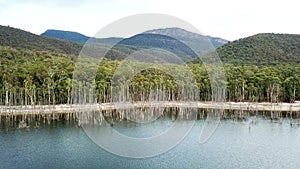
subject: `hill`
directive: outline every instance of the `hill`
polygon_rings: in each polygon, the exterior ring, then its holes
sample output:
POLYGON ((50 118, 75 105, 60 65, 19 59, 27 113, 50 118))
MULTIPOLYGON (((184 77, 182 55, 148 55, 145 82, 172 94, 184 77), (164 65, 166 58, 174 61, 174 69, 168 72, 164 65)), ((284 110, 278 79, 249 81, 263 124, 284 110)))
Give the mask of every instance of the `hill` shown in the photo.
MULTIPOLYGON (((146 48, 154 47, 164 49, 174 53, 185 59, 196 56, 206 54, 212 51, 216 48, 222 46, 230 41, 224 39, 210 36, 206 36, 199 34, 187 31, 183 29, 179 28, 165 28, 163 29, 156 29, 147 31, 136 36, 131 37, 125 39, 117 37, 105 38, 92 38, 81 34, 76 32, 65 31, 57 30, 48 30, 40 35, 44 36, 76 42, 83 44, 87 42, 92 43, 96 43, 111 44, 118 43, 118 48, 122 50, 116 53, 122 54, 123 50, 129 50, 124 48, 126 48, 130 46, 146 48), (151 34, 154 36, 147 35, 145 34, 151 34), (157 35, 165 35, 163 36, 155 36, 157 35), (150 37, 150 40, 146 39, 150 37), (126 45, 121 47, 120 45, 126 45)), ((115 56, 112 58, 124 58, 124 56, 115 56)))
MULTIPOLYGON (((229 63, 237 65, 276 65, 282 63, 289 63, 296 64, 300 63, 300 35, 292 34, 283 34, 265 33, 261 33, 248 37, 237 40, 226 44, 216 49, 215 51, 219 56, 223 63, 229 63)), ((200 63, 199 57, 190 61, 193 63, 200 63)), ((211 54, 207 54, 208 57, 211 54)))
MULTIPOLYGON (((154 47, 167 50, 176 54, 185 60, 189 58, 198 56, 199 53, 203 54, 213 51, 213 46, 219 43, 224 45, 217 48, 216 51, 224 63, 230 63, 238 65, 247 65, 251 64, 260 65, 275 65, 279 63, 300 63, 300 35, 290 34, 279 34, 267 33, 259 34, 244 38, 231 42, 221 39, 192 33, 179 28, 168 28, 164 29, 160 29, 147 31, 148 33, 139 34, 125 39, 117 38, 92 39, 88 42, 101 44, 114 43, 120 41, 106 57, 113 59, 121 59, 138 50, 154 47), (199 44, 203 44, 201 48, 197 48, 196 54, 188 47, 192 47, 195 50, 193 45, 199 44), (211 43, 207 43, 208 38, 214 39, 211 43), (206 43, 202 41, 206 39, 206 43)), ((23 49, 41 51, 48 51, 65 54, 78 54, 82 48, 82 44, 37 35, 18 29, 7 26, 0 26, 0 46, 9 46, 16 49, 23 49)), ((191 62, 198 63, 200 59, 195 59, 191 62)), ((82 35, 81 37, 87 38, 87 36, 82 35)), ((72 34, 70 35, 78 35, 78 33, 72 34)))
POLYGON ((158 34, 165 35, 176 39, 184 43, 193 49, 197 54, 197 55, 201 55, 206 54, 213 51, 214 49, 219 47, 229 42, 229 41, 224 39, 210 36, 207 36, 195 33, 179 28, 165 28, 163 29, 156 29, 147 31, 144 33, 158 34))
POLYGON ((116 43, 122 40, 123 38, 114 37, 106 38, 94 38, 75 32, 70 31, 56 30, 50 29, 41 34, 41 36, 42 36, 59 39, 64 40, 66 40, 83 44, 85 44, 89 39, 89 43, 116 43))
POLYGON ((218 53, 222 61, 225 62, 240 64, 253 64, 264 65, 282 63, 300 63, 300 35, 290 34, 284 34, 262 33, 264 34, 259 34, 238 40, 232 42, 224 45, 216 50, 218 53))
POLYGON ((29 32, 19 29, 14 28, 7 26, 0 26, 0 46, 8 46, 17 49, 24 49, 33 50, 44 51, 48 51, 67 54, 72 54, 77 55, 80 51, 82 47, 82 45, 80 44, 68 41, 60 40, 41 36, 33 34, 29 32))
POLYGON ((71 41, 84 44, 89 38, 89 37, 79 33, 75 32, 68 31, 56 30, 50 29, 41 34, 41 36, 45 36, 47 37, 60 39, 65 40, 71 41))
POLYGON ((119 42, 120 45, 128 45, 143 48, 156 48, 163 49, 178 55, 180 57, 184 59, 190 59, 196 57, 197 55, 194 51, 185 44, 182 42, 174 38, 168 36, 157 34, 148 34, 144 33, 142 34, 138 34, 129 38, 127 38, 119 42))

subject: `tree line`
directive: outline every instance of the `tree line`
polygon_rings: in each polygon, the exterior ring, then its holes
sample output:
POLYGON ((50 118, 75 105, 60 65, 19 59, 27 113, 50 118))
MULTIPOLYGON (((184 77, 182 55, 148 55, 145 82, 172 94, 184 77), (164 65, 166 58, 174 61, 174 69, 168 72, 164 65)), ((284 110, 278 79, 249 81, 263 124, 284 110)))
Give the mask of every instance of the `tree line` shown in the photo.
MULTIPOLYGON (((102 60, 101 64, 97 67, 97 71, 95 76, 90 83, 86 83, 73 79, 73 73, 76 61, 75 56, 43 51, 36 51, 21 49, 17 50, 9 47, 0 47, 0 105, 32 105, 69 104, 73 102, 72 87, 77 84, 83 87, 81 94, 88 96, 91 92, 89 89, 93 88, 92 92, 97 102, 110 102, 112 89, 112 78, 117 75, 116 70, 122 61, 106 59, 102 60)), ((234 65, 225 63, 224 68, 227 80, 221 83, 226 83, 227 88, 226 95, 228 101, 245 101, 260 102, 264 101, 271 102, 293 102, 300 99, 300 65, 290 63, 288 64, 282 63, 274 65, 234 65)), ((158 69, 152 68, 138 73, 130 80, 130 84, 128 90, 134 100, 141 100, 146 95, 150 95, 149 90, 161 90, 165 92, 168 100, 177 100, 182 87, 188 87, 189 84, 183 84, 171 75, 158 69)), ((188 66, 194 76, 198 90, 196 94, 200 100, 205 101, 212 100, 210 80, 204 65, 196 63, 188 63, 188 66)), ((186 67, 181 65, 171 65, 179 75, 186 67)), ((134 63, 133 66, 142 67, 147 63, 134 63)), ((122 76, 129 72, 129 71, 122 71, 122 76)), ((83 72, 88 70, 82 70, 83 72)))

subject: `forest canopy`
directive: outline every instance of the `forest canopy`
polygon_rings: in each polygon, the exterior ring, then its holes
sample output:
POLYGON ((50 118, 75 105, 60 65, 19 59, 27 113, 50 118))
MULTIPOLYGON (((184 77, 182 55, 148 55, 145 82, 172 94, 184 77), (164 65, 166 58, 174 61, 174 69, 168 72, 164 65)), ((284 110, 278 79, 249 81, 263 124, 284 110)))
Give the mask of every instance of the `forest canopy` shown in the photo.
MULTIPOLYGON (((72 89, 72 85, 78 83, 73 78, 73 73, 76 60, 76 56, 44 51, 35 51, 23 49, 14 49, 10 47, 0 47, 0 105, 26 105, 49 104, 61 104, 72 103, 71 93, 72 89)), ((275 65, 236 65, 225 62, 224 67, 227 80, 226 86, 227 86, 226 96, 228 101, 248 101, 289 102, 293 102, 300 99, 300 65, 289 63, 283 63, 275 65)), ((131 81, 131 86, 135 88, 134 92, 139 93, 162 86, 164 86, 171 100, 176 100, 181 83, 176 82, 176 79, 160 70, 156 69, 151 69, 137 74, 131 81)), ((98 67, 94 82, 95 92, 97 98, 97 102, 107 102, 111 101, 110 95, 111 85, 111 81, 116 69, 122 61, 116 60, 104 59, 98 67)), ((198 93, 200 100, 207 101, 211 100, 211 95, 210 80, 204 65, 196 63, 189 63, 188 65, 196 80, 200 92, 198 93)), ((178 72, 183 71, 183 66, 177 65, 176 68, 178 72)), ((142 66, 146 63, 135 63, 134 66, 142 66)), ((89 84, 82 84, 89 88, 89 84)), ((141 97, 136 95, 137 98, 141 97)))

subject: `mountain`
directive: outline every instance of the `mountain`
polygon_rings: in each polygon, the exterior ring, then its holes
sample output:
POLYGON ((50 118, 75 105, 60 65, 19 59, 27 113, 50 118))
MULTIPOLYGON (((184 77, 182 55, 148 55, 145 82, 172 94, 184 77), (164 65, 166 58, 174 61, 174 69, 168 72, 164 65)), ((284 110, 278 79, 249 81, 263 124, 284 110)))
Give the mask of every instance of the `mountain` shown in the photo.
POLYGON ((124 58, 130 54, 141 48, 143 49, 150 48, 160 48, 168 51, 173 53, 186 60, 202 55, 209 53, 215 50, 215 48, 219 47, 229 42, 229 41, 223 39, 210 36, 206 36, 191 32, 185 30, 180 28, 166 28, 160 29, 150 30, 140 34, 138 34, 128 38, 120 38, 116 37, 106 38, 92 38, 76 32, 56 30, 48 30, 40 35, 43 36, 71 41, 83 44, 87 42, 90 44, 116 44, 116 47, 114 47, 113 52, 109 52, 109 58, 116 59, 120 59, 124 58), (134 50, 131 49, 134 48, 134 50))
POLYGON ((138 34, 133 36, 129 38, 127 38, 119 42, 118 45, 126 45, 138 47, 143 48, 157 48, 166 50, 175 54, 184 59, 190 59, 196 57, 197 55, 196 53, 192 51, 192 49, 182 42, 174 38, 167 36, 159 34, 155 34, 141 33, 143 34, 138 34))
POLYGON ((217 51, 222 61, 225 62, 240 64, 252 64, 265 65, 276 64, 280 62, 289 63, 300 63, 300 35, 292 34, 284 34, 262 33, 264 34, 259 34, 245 38, 241 39, 228 43, 221 47, 217 49, 217 51))
POLYGON ((184 43, 194 50, 197 54, 198 55, 202 55, 214 51, 214 49, 219 47, 229 42, 229 41, 224 39, 208 36, 206 36, 188 31, 180 28, 165 28, 163 29, 157 29, 146 31, 145 33, 155 34, 159 34, 171 37, 176 39, 184 43))
POLYGON ((89 39, 88 43, 96 43, 111 44, 115 44, 123 40, 125 38, 115 37, 111 37, 107 38, 93 38, 89 39))
MULTIPOLYGON (((216 52, 224 64, 225 63, 229 63, 237 65, 276 65, 280 63, 285 63, 300 64, 300 35, 294 34, 285 34, 263 33, 255 35, 230 42, 216 49, 215 53, 216 52)), ((201 62, 199 58, 192 60, 191 62, 195 63, 199 63, 201 62)), ((201 57, 210 57, 210 53, 206 55, 201 57)))
POLYGON ((24 49, 42 51, 48 51, 66 54, 72 54, 77 55, 80 51, 82 47, 82 45, 80 44, 68 41, 60 40, 46 37, 33 34, 29 32, 19 29, 14 28, 7 26, 1 26, 0 24, 0 46, 9 46, 16 49, 24 49))
MULTIPOLYGON (((57 30, 48 30, 40 35, 44 36, 76 42, 83 44, 87 42, 92 43, 99 43, 110 44, 119 43, 118 45, 124 44, 128 46, 129 45, 140 47, 142 46, 147 48, 152 47, 160 47, 167 50, 173 52, 181 57, 187 58, 191 57, 195 57, 197 55, 201 55, 206 54, 212 51, 216 48, 221 46, 229 42, 228 40, 210 36, 206 36, 191 32, 185 30, 180 28, 165 28, 163 29, 156 29, 147 31, 143 33, 139 34, 139 36, 134 36, 130 38, 124 38, 126 39, 116 37, 106 38, 92 38, 81 34, 76 32, 65 31, 57 30), (145 34, 165 35, 163 36, 157 36, 155 39, 154 36, 147 35, 145 34), (152 39, 148 40, 145 37, 145 36, 152 39), (147 44, 144 43, 148 41, 147 44), (169 38, 173 38, 172 40, 169 38)), ((125 47, 120 47, 123 49, 125 47)), ((119 56, 115 58, 120 58, 119 56)))
POLYGON ((217 48, 223 46, 225 44, 229 43, 230 41, 217 37, 207 36, 209 35, 206 36, 208 39, 212 44, 215 48, 217 48))
POLYGON ((42 36, 59 39, 64 40, 66 40, 79 43, 84 44, 89 40, 89 43, 116 43, 122 40, 123 38, 112 37, 108 38, 92 38, 76 32, 59 30, 50 29, 41 34, 41 36, 42 36))
POLYGON ((45 36, 47 37, 59 39, 71 41, 84 44, 89 38, 89 37, 79 33, 75 32, 68 31, 56 30, 50 29, 41 34, 41 36, 45 36))
MULTIPOLYGON (((195 57, 202 54, 206 54, 212 51, 215 46, 223 44, 223 45, 217 48, 216 51, 224 63, 240 64, 271 65, 275 65, 282 62, 287 63, 300 63, 300 35, 292 34, 283 34, 263 33, 244 38, 231 42, 229 42, 223 39, 200 35, 195 33, 189 32, 179 28, 168 28, 164 29, 151 30, 125 39, 116 38, 92 39, 88 42, 101 44, 114 43, 119 42, 106 57, 113 59, 121 59, 141 49, 153 48, 160 48, 174 53, 183 59, 186 60, 191 57, 195 57), (207 43, 209 38, 211 43, 207 43), (200 45, 200 49, 196 47, 200 45)), ((76 43, 69 41, 56 39, 37 35, 18 29, 7 26, 0 26, 0 46, 9 46, 18 49, 24 49, 40 51, 48 51, 66 54, 78 54, 82 48, 82 44, 76 43)), ((81 34, 74 33, 70 35, 79 35, 81 34)), ((193 62, 198 62, 196 58, 193 62)), ((88 37, 83 35, 80 37, 88 37)))

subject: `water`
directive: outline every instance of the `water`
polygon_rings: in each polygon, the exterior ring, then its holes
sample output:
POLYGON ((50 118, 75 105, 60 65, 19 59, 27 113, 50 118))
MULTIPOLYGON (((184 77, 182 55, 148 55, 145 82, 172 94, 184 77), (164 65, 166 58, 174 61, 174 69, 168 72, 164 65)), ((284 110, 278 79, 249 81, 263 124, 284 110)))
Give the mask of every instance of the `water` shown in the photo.
MULTIPOLYGON (((300 129, 295 125, 291 127, 287 120, 281 124, 277 123, 271 123, 270 120, 259 118, 257 124, 253 124, 249 130, 249 122, 234 122, 231 120, 222 121, 215 133, 207 143, 202 145, 198 144, 199 134, 203 125, 203 120, 198 120, 188 136, 177 146, 171 150, 165 153, 155 157, 143 159, 134 159, 126 158, 114 155, 100 148, 89 139, 82 129, 73 124, 67 124, 61 121, 48 125, 42 125, 37 128, 9 130, 1 130, 0 135, 0 168, 274 168, 300 168, 300 162, 300 129)), ((131 136, 135 136, 146 137, 152 134, 156 134, 166 129, 172 122, 167 119, 160 119, 150 124, 146 125, 124 122, 113 125, 117 130, 131 136)))

